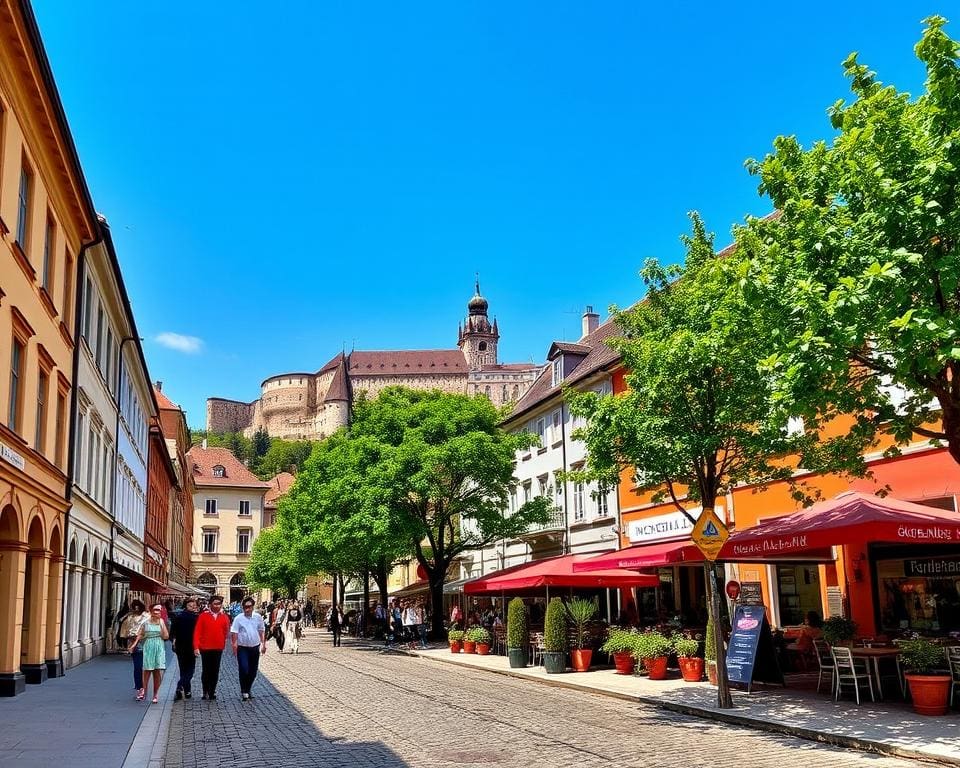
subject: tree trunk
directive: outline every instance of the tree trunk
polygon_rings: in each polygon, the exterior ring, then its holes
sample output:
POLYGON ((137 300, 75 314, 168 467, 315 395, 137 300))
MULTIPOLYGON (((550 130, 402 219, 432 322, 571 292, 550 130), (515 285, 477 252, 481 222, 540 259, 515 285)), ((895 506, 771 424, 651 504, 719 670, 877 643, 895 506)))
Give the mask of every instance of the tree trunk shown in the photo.
POLYGON ((339 603, 338 598, 338 582, 337 575, 335 572, 332 577, 332 607, 336 607, 339 603))
POLYGON ((369 621, 370 603, 370 591, 369 586, 370 570, 366 566, 363 570, 363 604, 361 614, 361 620, 358 629, 358 637, 364 637, 366 632, 366 627, 369 621))
POLYGON ((388 584, 387 580, 388 576, 385 562, 382 558, 376 565, 372 573, 374 580, 377 585, 379 593, 379 599, 382 605, 386 608, 388 600, 388 584))
POLYGON ((714 636, 716 647, 716 666, 718 685, 718 707, 722 709, 732 708, 732 702, 727 675, 726 662, 726 655, 721 618, 721 602, 720 590, 717 580, 717 566, 715 562, 704 560, 704 567, 705 582, 707 593, 709 615, 713 622, 714 636))
POLYGON ((960 406, 951 402, 944 404, 941 398, 942 429, 945 435, 949 453, 956 463, 960 465, 960 406))
POLYGON ((446 568, 436 568, 432 572, 428 572, 430 591, 432 618, 432 627, 430 635, 432 639, 438 640, 444 637, 443 586, 446 572, 446 568))

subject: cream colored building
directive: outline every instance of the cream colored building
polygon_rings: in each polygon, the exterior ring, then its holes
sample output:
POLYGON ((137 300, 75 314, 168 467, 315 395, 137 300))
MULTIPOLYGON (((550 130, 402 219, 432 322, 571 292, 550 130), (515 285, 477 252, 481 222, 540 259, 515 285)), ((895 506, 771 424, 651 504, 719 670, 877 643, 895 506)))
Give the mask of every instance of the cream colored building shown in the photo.
POLYGON ((192 468, 195 485, 193 543, 191 557, 191 582, 204 592, 222 595, 228 603, 242 598, 247 592, 245 576, 254 542, 263 527, 264 497, 271 486, 255 477, 227 448, 208 448, 205 444, 192 447, 187 454, 188 466, 192 468))

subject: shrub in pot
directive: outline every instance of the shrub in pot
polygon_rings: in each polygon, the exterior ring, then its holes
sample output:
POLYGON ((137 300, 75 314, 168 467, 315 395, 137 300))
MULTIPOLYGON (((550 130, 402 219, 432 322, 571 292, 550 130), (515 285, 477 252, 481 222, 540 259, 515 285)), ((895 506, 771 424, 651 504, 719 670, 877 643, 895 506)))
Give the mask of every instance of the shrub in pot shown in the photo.
POLYGON ((833 616, 823 621, 822 632, 822 637, 830 646, 849 646, 852 642, 856 635, 857 629, 857 624, 850 619, 840 616, 833 616))
POLYGON ((637 635, 636 644, 633 652, 637 659, 642 661, 651 680, 662 680, 667 678, 667 665, 669 655, 672 649, 672 645, 669 639, 659 631, 651 630, 637 635))
POLYGON ((584 672, 589 669, 592 658, 593 649, 585 647, 585 643, 587 636, 587 625, 597 612, 598 608, 596 600, 574 599, 566 604, 568 618, 574 629, 574 647, 571 651, 571 661, 575 672, 584 672))
POLYGON ((448 631, 448 641, 451 653, 460 653, 463 647, 464 631, 456 629, 452 629, 448 631))
POLYGON ((561 673, 566 671, 566 648, 567 632, 566 611, 561 598, 552 598, 546 610, 544 629, 544 666, 547 673, 561 673))
POLYGON ((472 641, 475 645, 475 652, 479 655, 488 655, 490 648, 490 632, 486 629, 482 627, 473 627, 467 631, 467 640, 472 641))
POLYGON ((472 654, 476 653, 476 642, 471 635, 471 628, 464 631, 463 642, 463 652, 467 654, 472 654))
POLYGON ((698 655, 700 642, 696 639, 679 634, 673 638, 673 649, 676 654, 683 679, 688 682, 698 682, 702 680, 704 669, 704 660, 698 655))
POLYGON ((508 606, 507 623, 507 650, 510 668, 522 668, 527 666, 528 660, 529 635, 528 628, 528 611, 527 607, 521 598, 517 597, 511 600, 508 606))
POLYGON ((900 660, 905 672, 904 676, 908 684, 915 713, 926 715, 943 715, 947 712, 949 692, 952 680, 951 675, 937 672, 947 667, 943 648, 923 637, 900 642, 900 660))
POLYGON ((715 636, 715 625, 712 618, 708 618, 708 620, 705 632, 704 651, 705 660, 709 682, 713 685, 718 685, 717 669, 716 668, 717 652, 715 636))
POLYGON ((617 628, 610 628, 607 638, 600 650, 609 654, 613 657, 617 674, 629 675, 633 673, 636 661, 633 653, 636 643, 637 633, 629 630, 617 628))

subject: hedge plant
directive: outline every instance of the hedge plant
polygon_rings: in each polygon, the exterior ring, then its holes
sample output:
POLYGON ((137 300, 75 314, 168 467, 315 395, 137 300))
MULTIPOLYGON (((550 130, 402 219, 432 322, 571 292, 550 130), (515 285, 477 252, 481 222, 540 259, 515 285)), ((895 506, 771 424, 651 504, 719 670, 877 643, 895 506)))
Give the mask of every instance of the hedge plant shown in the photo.
POLYGON ((717 656, 717 651, 715 633, 715 625, 712 617, 708 619, 706 628, 705 645, 704 655, 706 660, 716 662, 717 656))
POLYGON ((561 598, 553 597, 546 610, 544 629, 544 651, 549 652, 562 652, 566 650, 567 636, 566 610, 561 598))
POLYGON ((507 628, 507 647, 515 649, 525 648, 529 642, 528 623, 528 608, 520 597, 514 597, 508 605, 507 628))

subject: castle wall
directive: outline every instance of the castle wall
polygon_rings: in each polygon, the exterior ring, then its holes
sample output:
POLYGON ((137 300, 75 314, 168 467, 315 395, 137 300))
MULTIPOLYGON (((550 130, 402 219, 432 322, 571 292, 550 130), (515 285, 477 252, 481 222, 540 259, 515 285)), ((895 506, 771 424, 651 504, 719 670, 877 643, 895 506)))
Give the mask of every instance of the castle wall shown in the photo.
POLYGON ((351 375, 351 382, 355 396, 361 391, 366 391, 368 398, 375 398, 383 389, 393 386, 403 386, 415 389, 428 390, 438 390, 451 393, 462 393, 466 391, 467 383, 467 374, 442 375, 363 376, 351 375))
POLYGON ((207 411, 206 426, 208 431, 221 433, 243 431, 251 426, 255 403, 245 403, 217 398, 209 398, 207 402, 207 411))

